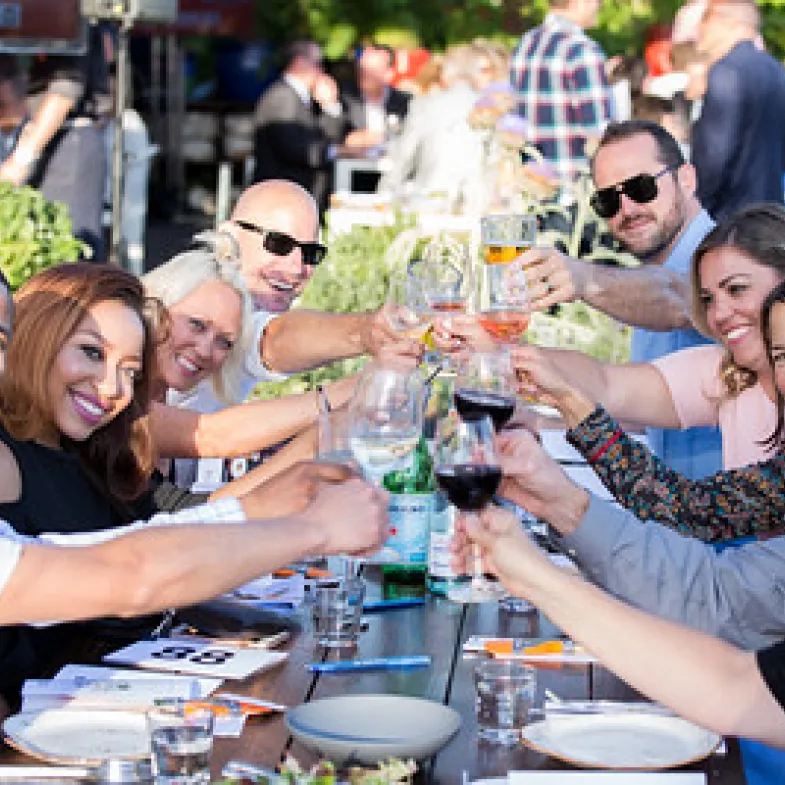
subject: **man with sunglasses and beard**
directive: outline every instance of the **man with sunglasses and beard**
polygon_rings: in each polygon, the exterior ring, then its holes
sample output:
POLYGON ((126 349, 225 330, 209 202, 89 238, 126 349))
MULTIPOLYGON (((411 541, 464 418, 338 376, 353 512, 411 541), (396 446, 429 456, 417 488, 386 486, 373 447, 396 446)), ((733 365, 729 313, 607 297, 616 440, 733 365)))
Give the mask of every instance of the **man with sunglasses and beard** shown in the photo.
MULTIPOLYGON (((283 380, 288 374, 316 368, 332 361, 365 355, 381 357, 387 362, 414 368, 422 353, 422 344, 395 334, 380 311, 348 314, 335 314, 301 309, 289 311, 291 305, 303 291, 317 266, 326 256, 327 248, 319 242, 319 214, 316 202, 309 192, 293 181, 269 180, 252 186, 241 194, 228 221, 219 226, 219 230, 233 238, 242 271, 254 305, 254 338, 245 359, 245 371, 241 384, 243 397, 247 397, 258 382, 283 380)), ((183 456, 195 457, 195 434, 199 429, 198 415, 220 411, 225 405, 216 396, 211 384, 206 381, 186 393, 169 396, 177 408, 166 407, 166 414, 157 425, 158 437, 166 429, 166 442, 183 456)), ((194 461, 177 460, 175 476, 178 485, 185 487, 194 482, 196 467, 194 461)))
MULTIPOLYGON (((684 158, 678 143, 663 127, 649 121, 632 120, 608 125, 591 162, 591 170, 596 189, 591 201, 595 212, 606 220, 613 236, 642 262, 639 268, 622 268, 588 263, 546 248, 536 248, 519 257, 526 268, 532 307, 541 311, 561 302, 581 300, 633 328, 631 361, 647 362, 681 349, 709 342, 692 327, 689 269, 694 250, 715 224, 696 197, 696 171, 684 158)), ((684 431, 647 430, 651 448, 674 469, 695 480, 721 469, 721 439, 717 428, 697 428, 684 431)))

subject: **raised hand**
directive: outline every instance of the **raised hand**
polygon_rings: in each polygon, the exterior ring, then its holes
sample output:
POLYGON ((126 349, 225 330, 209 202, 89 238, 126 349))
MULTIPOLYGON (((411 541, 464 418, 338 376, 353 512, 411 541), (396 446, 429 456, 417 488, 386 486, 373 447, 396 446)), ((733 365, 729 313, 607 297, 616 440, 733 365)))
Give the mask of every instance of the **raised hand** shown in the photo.
POLYGON ((523 265, 526 277, 530 302, 532 310, 542 311, 554 305, 583 298, 585 282, 583 272, 586 264, 569 257, 552 248, 534 248, 518 256, 517 260, 523 265))
POLYGON ((388 514, 389 494, 358 478, 354 478, 339 484, 323 485, 303 514, 305 518, 320 525, 326 536, 324 555, 345 554, 356 556, 367 556, 379 549, 387 537, 389 519, 388 514))
POLYGON ((472 546, 479 546, 482 555, 484 571, 497 576, 507 590, 518 596, 526 597, 529 586, 537 571, 552 569, 549 560, 531 541, 515 515, 508 511, 494 506, 489 506, 477 516, 459 516, 456 522, 455 535, 452 547, 454 556, 453 563, 455 570, 464 572, 472 557, 472 546))
POLYGON ((504 431, 497 435, 496 446, 503 474, 499 493, 527 510, 533 515, 552 524, 563 533, 571 531, 580 521, 589 501, 587 492, 573 483, 565 474, 560 467, 544 450, 530 432, 522 430, 504 431))
POLYGON ((412 370, 421 362, 424 352, 424 345, 419 341, 397 332, 392 328, 384 306, 373 313, 368 315, 368 319, 362 336, 362 340, 365 351, 375 357, 381 365, 397 368, 401 370, 412 370))
POLYGON ((538 402, 558 408, 571 427, 594 411, 595 403, 581 391, 568 382, 552 358, 550 353, 529 344, 512 348, 511 360, 518 383, 518 393, 525 398, 534 399, 538 402))
POLYGON ((261 483, 242 496, 242 503, 248 517, 276 517, 296 514, 303 512, 323 486, 344 482, 358 475, 355 470, 344 464, 307 461, 303 461, 293 465, 261 483))

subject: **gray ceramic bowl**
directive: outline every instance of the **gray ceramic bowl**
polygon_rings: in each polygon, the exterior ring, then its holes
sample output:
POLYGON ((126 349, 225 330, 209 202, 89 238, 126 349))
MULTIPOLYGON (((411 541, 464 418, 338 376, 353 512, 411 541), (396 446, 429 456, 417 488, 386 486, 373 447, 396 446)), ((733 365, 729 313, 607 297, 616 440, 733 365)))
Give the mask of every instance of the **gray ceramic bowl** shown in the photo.
POLYGON ((417 698, 389 695, 359 695, 328 698, 314 701, 287 711, 285 721, 293 736, 306 747, 341 765, 348 763, 374 764, 389 757, 423 759, 430 757, 443 747, 461 726, 461 719, 457 712, 439 703, 417 698))

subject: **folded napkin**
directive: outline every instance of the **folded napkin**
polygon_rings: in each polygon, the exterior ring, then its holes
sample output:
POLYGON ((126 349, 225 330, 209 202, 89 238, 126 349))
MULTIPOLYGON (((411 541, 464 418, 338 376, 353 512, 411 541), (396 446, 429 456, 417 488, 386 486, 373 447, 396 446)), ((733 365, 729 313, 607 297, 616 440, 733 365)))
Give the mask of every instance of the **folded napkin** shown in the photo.
POLYGON ((248 583, 225 595, 228 599, 261 608, 286 610, 297 608, 305 601, 305 577, 299 573, 285 578, 276 578, 270 575, 263 576, 248 583))

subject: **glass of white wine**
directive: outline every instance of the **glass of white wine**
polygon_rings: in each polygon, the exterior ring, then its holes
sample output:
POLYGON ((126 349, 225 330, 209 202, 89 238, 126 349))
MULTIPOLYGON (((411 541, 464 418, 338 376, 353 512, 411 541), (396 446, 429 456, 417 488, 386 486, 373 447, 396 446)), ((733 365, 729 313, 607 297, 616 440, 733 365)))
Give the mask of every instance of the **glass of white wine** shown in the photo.
POLYGON ((395 368, 372 364, 367 366, 360 378, 349 406, 350 424, 350 447, 353 455, 368 480, 380 485, 384 476, 390 472, 404 469, 412 459, 412 455, 421 435, 423 418, 423 389, 422 378, 419 372, 405 372, 395 368))
POLYGON ((392 330, 402 336, 418 341, 423 341, 431 327, 431 319, 423 290, 417 278, 412 272, 413 264, 405 273, 395 274, 390 278, 385 306, 385 315, 392 330))

